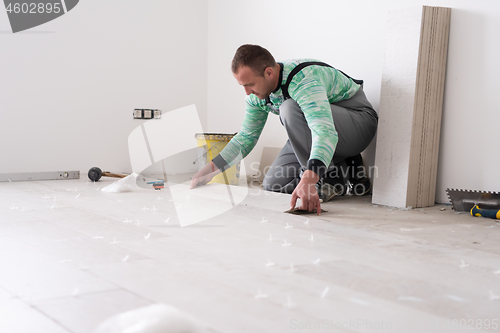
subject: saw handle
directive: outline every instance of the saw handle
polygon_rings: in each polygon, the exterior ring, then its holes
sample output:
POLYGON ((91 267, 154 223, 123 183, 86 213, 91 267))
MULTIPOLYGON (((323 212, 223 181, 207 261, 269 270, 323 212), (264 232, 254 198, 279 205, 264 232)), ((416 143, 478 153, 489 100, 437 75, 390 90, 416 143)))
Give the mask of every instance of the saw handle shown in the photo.
POLYGON ((482 209, 475 205, 471 210, 470 212, 472 216, 481 217, 486 217, 494 219, 500 219, 500 210, 488 209, 482 209))

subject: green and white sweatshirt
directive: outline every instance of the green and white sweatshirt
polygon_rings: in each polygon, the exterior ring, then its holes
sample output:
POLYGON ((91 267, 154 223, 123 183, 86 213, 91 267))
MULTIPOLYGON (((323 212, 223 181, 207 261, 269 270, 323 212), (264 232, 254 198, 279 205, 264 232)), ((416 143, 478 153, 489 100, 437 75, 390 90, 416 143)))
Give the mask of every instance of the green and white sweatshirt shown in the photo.
MULTIPOLYGON (((360 86, 336 69, 331 67, 314 65, 310 65, 299 71, 293 78, 288 88, 288 92, 291 98, 297 102, 304 114, 312 135, 312 146, 307 168, 322 176, 326 167, 330 165, 338 140, 338 134, 335 128, 331 112, 330 104, 351 98, 359 90, 360 86)), ((277 115, 277 111, 284 100, 281 86, 285 84, 290 73, 298 64, 305 62, 315 62, 319 60, 309 59, 295 59, 280 63, 281 67, 280 82, 276 90, 270 94, 269 99, 276 110, 266 105, 266 100, 260 99, 253 94, 246 96, 246 112, 241 129, 213 161, 216 166, 222 171, 237 163, 249 154, 256 144, 261 134, 270 112, 277 115)))

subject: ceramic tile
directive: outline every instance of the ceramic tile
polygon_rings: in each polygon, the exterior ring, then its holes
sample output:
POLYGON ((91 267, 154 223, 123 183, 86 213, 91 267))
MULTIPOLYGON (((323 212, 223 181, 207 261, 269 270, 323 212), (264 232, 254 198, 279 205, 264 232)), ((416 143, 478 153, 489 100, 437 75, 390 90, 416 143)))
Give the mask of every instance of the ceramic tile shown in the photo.
POLYGON ((0 261, 2 269, 0 276, 0 286, 13 295, 27 302, 31 302, 37 300, 54 298, 72 295, 77 289, 79 293, 84 293, 116 289, 114 285, 90 274, 84 269, 72 264, 77 264, 72 262, 67 262, 68 259, 61 254, 59 258, 54 258, 33 247, 27 246, 20 246, 15 248, 11 248, 8 252, 4 251, 0 252, 0 261))
POLYGON ((36 302, 34 306, 40 311, 71 330, 76 333, 86 333, 90 332, 106 319, 117 314, 152 304, 151 302, 141 297, 124 290, 109 291, 85 294, 45 301, 36 302))
POLYGON ((29 305, 17 299, 13 299, 7 304, 2 304, 0 300, 0 311, 1 315, 0 326, 0 332, 17 333, 37 332, 38 333, 71 333, 73 332, 62 325, 29 305))
MULTIPOLYGON (((82 180, 11 183, 0 186, 0 306, 25 311, 24 304, 30 304, 35 313, 69 331, 80 332, 88 331, 108 316, 156 302, 173 305, 212 327, 215 332, 283 332, 312 329, 306 325, 321 325, 325 330, 369 332, 374 330, 365 324, 385 322, 409 324, 403 332, 447 332, 446 327, 417 327, 418 323, 445 323, 448 318, 472 319, 493 317, 497 313, 500 291, 498 287, 500 227, 493 221, 453 213, 446 207, 439 206, 418 210, 399 210, 370 204, 370 197, 342 197, 321 206, 329 212, 320 215, 297 216, 283 213, 288 208, 290 196, 251 189, 241 203, 226 211, 195 224, 180 227, 177 206, 190 203, 192 211, 211 189, 207 187, 195 193, 183 188, 182 198, 175 201, 168 189, 160 191, 141 189, 125 193, 105 193, 99 190, 113 180, 94 183, 82 180), (335 323, 345 323, 342 329, 327 326, 335 323), (81 316, 82 311, 89 313, 88 320, 81 316)), ((222 191, 214 194, 211 205, 224 200, 222 191)))

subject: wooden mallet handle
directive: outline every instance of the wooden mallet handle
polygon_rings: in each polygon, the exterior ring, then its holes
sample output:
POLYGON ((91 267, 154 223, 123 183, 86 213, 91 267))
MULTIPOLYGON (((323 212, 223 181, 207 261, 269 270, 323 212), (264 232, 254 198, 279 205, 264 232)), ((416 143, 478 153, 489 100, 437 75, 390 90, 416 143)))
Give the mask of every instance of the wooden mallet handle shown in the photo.
POLYGON ((114 173, 106 172, 102 172, 102 176, 112 177, 119 178, 123 178, 127 176, 127 175, 116 174, 114 173))
POLYGON ((95 182, 99 180, 101 177, 102 176, 112 177, 119 178, 123 178, 127 176, 127 175, 116 174, 108 172, 102 172, 102 170, 101 169, 97 167, 94 167, 89 170, 88 175, 89 179, 95 182))

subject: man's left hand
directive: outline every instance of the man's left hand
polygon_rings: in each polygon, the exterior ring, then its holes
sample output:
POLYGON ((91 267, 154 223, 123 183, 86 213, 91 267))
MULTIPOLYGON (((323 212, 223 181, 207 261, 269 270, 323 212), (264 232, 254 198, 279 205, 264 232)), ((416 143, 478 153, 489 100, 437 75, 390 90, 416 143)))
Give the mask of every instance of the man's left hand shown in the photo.
POLYGON ((298 208, 302 210, 312 211, 315 207, 317 210, 317 214, 320 215, 321 209, 318 193, 315 186, 319 179, 319 176, 311 170, 306 170, 303 174, 301 179, 299 183, 295 189, 292 194, 291 205, 291 209, 295 208, 297 199, 301 199, 301 206, 298 208))

